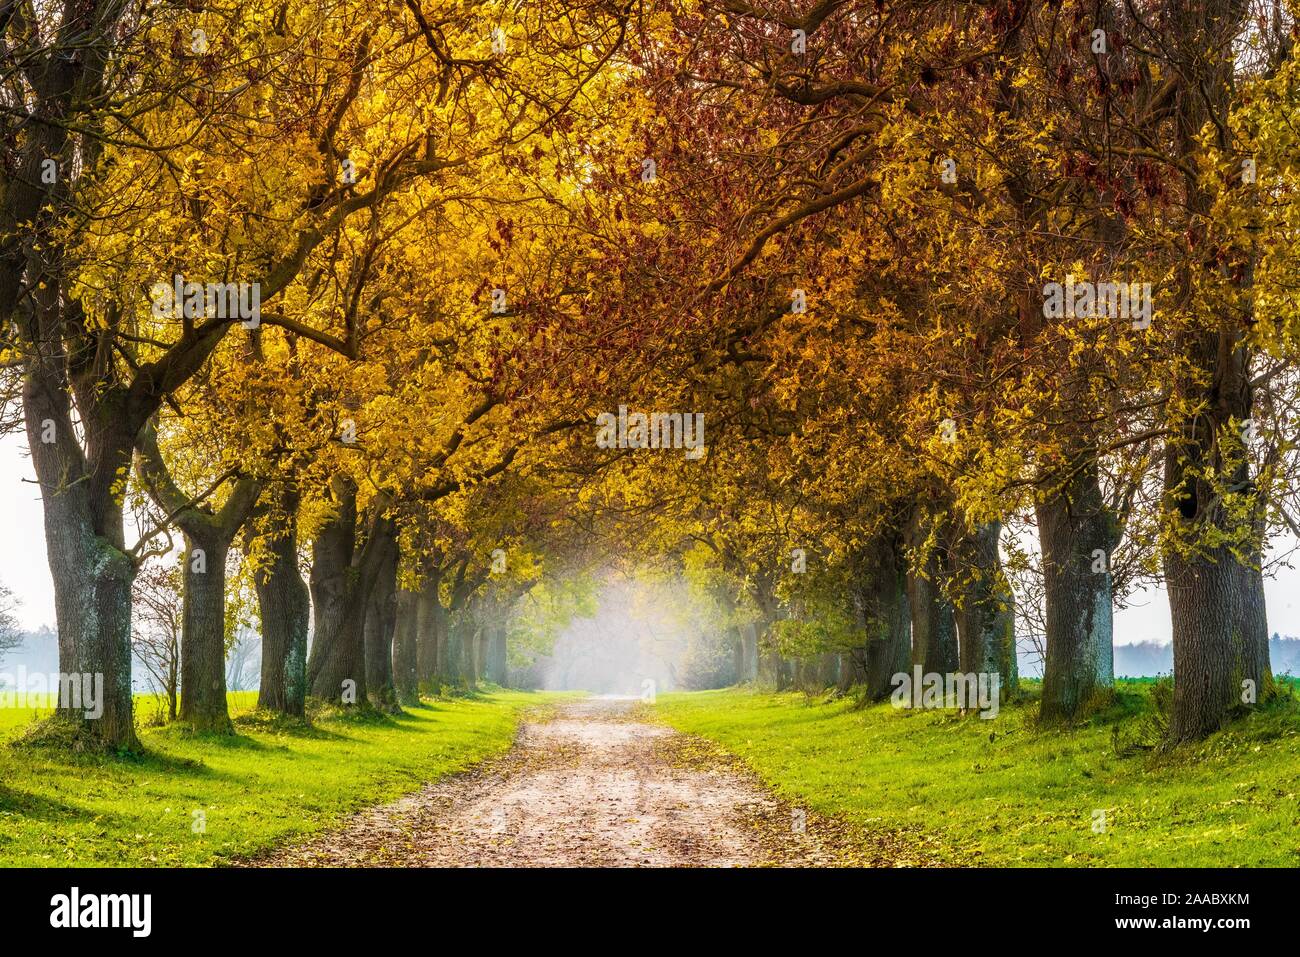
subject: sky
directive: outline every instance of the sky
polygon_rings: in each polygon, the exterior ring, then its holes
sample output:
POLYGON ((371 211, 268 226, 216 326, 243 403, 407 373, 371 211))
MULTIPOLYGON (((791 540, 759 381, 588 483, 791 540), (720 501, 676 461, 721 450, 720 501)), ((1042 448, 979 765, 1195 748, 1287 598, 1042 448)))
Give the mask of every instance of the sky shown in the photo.
MULTIPOLYGON (((0 583, 6 584, 20 601, 15 615, 23 629, 30 630, 55 623, 53 589, 47 563, 40 498, 28 456, 25 435, 0 436, 0 536, 0 583)), ((1154 589, 1132 597, 1131 607, 1115 612, 1115 644, 1134 644, 1144 641, 1169 642, 1172 634, 1164 589, 1154 589)), ((1286 635, 1300 635, 1300 570, 1287 569, 1265 582, 1270 630, 1286 635)))

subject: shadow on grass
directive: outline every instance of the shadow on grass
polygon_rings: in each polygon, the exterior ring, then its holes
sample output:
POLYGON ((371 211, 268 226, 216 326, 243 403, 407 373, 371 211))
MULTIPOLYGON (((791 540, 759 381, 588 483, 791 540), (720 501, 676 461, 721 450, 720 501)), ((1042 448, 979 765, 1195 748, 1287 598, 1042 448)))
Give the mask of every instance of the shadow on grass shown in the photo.
POLYGON ((75 805, 23 791, 16 791, 0 786, 0 812, 16 814, 28 819, 58 823, 85 817, 85 810, 75 805))
POLYGON ((239 733, 240 725, 232 721, 233 733, 198 731, 183 723, 178 723, 156 731, 151 736, 161 741, 169 741, 188 744, 199 744, 224 750, 233 750, 262 751, 270 750, 271 746, 248 735, 239 733))
POLYGON ((308 740, 332 740, 339 741, 348 740, 347 736, 322 727, 311 718, 297 717, 266 710, 252 710, 232 718, 236 728, 243 731, 308 740))
POLYGON ((9 749, 32 759, 54 766, 92 768, 108 768, 117 767, 174 774, 182 773, 206 776, 212 772, 200 760, 175 756, 145 747, 138 751, 110 750, 83 747, 79 742, 71 742, 41 731, 25 734, 8 743, 9 749))

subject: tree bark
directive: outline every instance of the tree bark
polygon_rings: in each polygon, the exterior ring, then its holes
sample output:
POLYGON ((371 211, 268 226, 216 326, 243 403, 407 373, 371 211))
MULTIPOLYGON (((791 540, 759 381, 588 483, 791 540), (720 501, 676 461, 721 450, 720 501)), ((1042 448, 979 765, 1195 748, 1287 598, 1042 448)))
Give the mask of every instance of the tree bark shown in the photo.
POLYGON ((442 636, 445 631, 445 610, 439 594, 440 578, 436 573, 430 573, 426 578, 417 599, 416 653, 417 657, 417 672, 420 687, 434 694, 439 690, 439 653, 443 644, 442 636))
POLYGON ((180 719, 190 724, 197 731, 225 734, 233 734, 226 694, 225 663, 225 567, 227 548, 216 533, 186 534, 188 546, 184 561, 180 695, 180 719))
POLYGON ((398 565, 398 552, 395 529, 386 525, 377 532, 385 536, 385 541, 379 545, 382 551, 375 582, 369 598, 364 630, 366 674, 366 684, 369 700, 376 709, 392 714, 401 713, 394 676, 393 661, 393 649, 397 618, 397 599, 396 580, 398 565))
POLYGON ((408 706, 419 705, 418 634, 418 609, 421 598, 418 592, 398 589, 396 599, 396 617, 393 660, 394 680, 400 704, 408 706))
POLYGON ((215 511, 186 495, 175 483, 159 448, 155 425, 151 420, 140 430, 137 471, 147 492, 183 532, 187 546, 183 568, 183 604, 181 650, 181 685, 180 718, 198 731, 225 734, 235 731, 229 717, 225 671, 225 563, 231 543, 250 516, 260 493, 260 485, 247 477, 237 481, 224 507, 215 511))
POLYGON ((903 553, 901 537, 891 533, 881 538, 878 550, 871 559, 866 582, 866 621, 868 640, 866 647, 865 676, 867 695, 873 701, 884 700, 893 693, 895 675, 908 673, 910 665, 911 620, 906 583, 906 560, 903 553))
MULTIPOLYGON (((114 476, 128 471, 134 438, 120 417, 113 416, 100 427, 94 418, 84 426, 94 431, 98 463, 88 461, 79 444, 72 424, 67 380, 57 324, 56 303, 38 303, 42 334, 26 361, 23 388, 24 416, 33 467, 40 483, 48 560, 54 589, 61 673, 102 677, 102 713, 94 718, 82 702, 65 699, 61 688, 57 716, 74 724, 105 748, 139 750, 134 724, 131 679, 131 588, 137 568, 125 549, 121 507, 104 471, 111 464, 114 476)), ((47 289, 37 299, 56 295, 47 289)))
POLYGON ((1036 506, 1042 558, 1046 610, 1046 645, 1040 717, 1047 721, 1072 719, 1091 702, 1110 693, 1114 683, 1113 652, 1113 607, 1110 557, 1119 540, 1117 520, 1104 500, 1095 465, 1095 450, 1089 450, 1071 466, 1073 475, 1060 487, 1049 488, 1036 506))
POLYGON ((378 577, 386 546, 393 532, 393 521, 384 515, 385 502, 374 502, 364 546, 356 547, 356 487, 348 478, 336 477, 330 484, 337 509, 318 534, 313 547, 311 590, 315 615, 315 629, 307 670, 310 693, 315 697, 346 706, 368 706, 364 625, 369 599, 378 577))
POLYGON ((924 551, 919 571, 909 566, 907 570, 907 592, 911 616, 912 640, 911 662, 914 667, 919 665, 925 674, 945 674, 955 671, 958 665, 958 648, 955 616, 952 607, 943 590, 946 573, 943 550, 936 545, 927 546, 928 530, 923 523, 926 514, 917 508, 908 530, 908 546, 915 554, 924 551))
POLYGON ((282 491, 269 516, 271 527, 266 538, 266 564, 255 570, 253 578, 259 605, 262 628, 262 657, 258 707, 295 717, 304 717, 307 687, 306 665, 310 611, 310 594, 299 569, 297 520, 298 494, 294 491, 282 491))
MULTIPOLYGON (((912 622, 912 666, 920 665, 925 674, 945 674, 955 671, 958 665, 958 649, 956 621, 952 606, 944 595, 936 577, 927 577, 909 571, 907 579, 907 593, 912 622)), ((938 576, 937 562, 932 562, 927 574, 938 576)))
POLYGON ((959 634, 959 670, 966 674, 999 674, 1001 698, 1018 690, 1018 665, 1016 657, 1013 598, 1002 571, 998 547, 1002 523, 992 522, 979 527, 975 532, 962 537, 956 547, 959 583, 956 616, 959 634))

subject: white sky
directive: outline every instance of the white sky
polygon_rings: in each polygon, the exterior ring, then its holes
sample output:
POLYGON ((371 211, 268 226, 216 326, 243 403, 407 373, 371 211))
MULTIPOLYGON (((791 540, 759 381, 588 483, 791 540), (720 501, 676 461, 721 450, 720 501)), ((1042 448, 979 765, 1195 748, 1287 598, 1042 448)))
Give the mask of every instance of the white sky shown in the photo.
MULTIPOLYGON (((55 625, 53 590, 47 563, 40 498, 28 457, 25 435, 0 437, 0 536, 0 581, 9 587, 18 599, 17 618, 23 627, 32 631, 42 625, 55 625)), ((1163 590, 1156 590, 1134 600, 1133 607, 1116 612, 1116 644, 1132 644, 1147 640, 1170 642, 1169 612, 1163 590)), ((1266 583, 1270 631, 1300 636, 1300 570, 1285 570, 1266 583)))

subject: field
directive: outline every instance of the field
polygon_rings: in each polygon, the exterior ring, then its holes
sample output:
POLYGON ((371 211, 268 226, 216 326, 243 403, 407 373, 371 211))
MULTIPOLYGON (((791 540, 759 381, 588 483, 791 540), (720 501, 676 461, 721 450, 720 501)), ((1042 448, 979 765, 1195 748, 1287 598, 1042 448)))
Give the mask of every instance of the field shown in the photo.
POLYGON ((900 829, 950 863, 1019 866, 1300 866, 1300 722, 1293 697, 1243 719, 1198 745, 1166 753, 1148 746, 1160 728, 1151 682, 1122 682, 1114 706, 1070 730, 1036 728, 1033 684, 1025 702, 1004 707, 996 719, 961 718, 950 712, 896 710, 888 703, 861 708, 849 699, 809 698, 800 693, 762 694, 737 689, 660 695, 652 713, 676 729, 709 738, 741 758, 779 795, 819 813, 839 816, 864 828, 900 829))
MULTIPOLYGON (((31 709, 0 708, 0 864, 34 866, 137 866, 218 865, 326 827, 353 810, 417 789, 422 783, 455 772, 509 748, 522 712, 550 701, 549 696, 519 692, 496 692, 468 698, 433 700, 396 718, 318 715, 312 723, 266 721, 250 710, 256 695, 236 692, 229 697, 238 732, 234 737, 194 736, 176 725, 141 730, 147 756, 135 758, 69 755, 67 751, 13 745, 36 715, 31 709)), ((141 700, 144 715, 149 713, 150 700, 141 700)))

